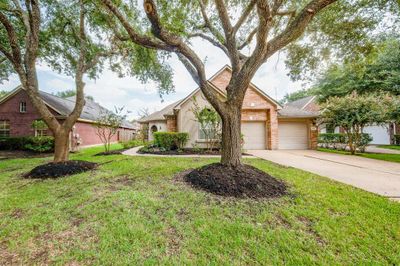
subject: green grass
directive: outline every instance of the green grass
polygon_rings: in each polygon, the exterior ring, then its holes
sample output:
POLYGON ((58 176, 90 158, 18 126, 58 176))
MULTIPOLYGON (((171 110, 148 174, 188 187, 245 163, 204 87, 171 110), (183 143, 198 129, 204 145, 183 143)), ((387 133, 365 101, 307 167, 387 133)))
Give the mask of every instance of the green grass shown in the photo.
MULTIPOLYGON (((390 154, 372 153, 356 153, 355 157, 356 156, 358 156, 367 158, 380 160, 399 163, 400 161, 400 154, 390 154)), ((322 148, 318 148, 318 151, 333 153, 346 155, 350 155, 350 152, 345 151, 337 150, 322 148)))
POLYGON ((248 159, 247 162, 286 182, 290 188, 290 195, 279 199, 265 200, 240 200, 217 197, 194 189, 174 179, 175 174, 186 169, 196 167, 216 161, 216 159, 143 157, 130 157, 121 155, 105 156, 92 156, 102 148, 92 148, 72 156, 72 158, 104 163, 95 171, 52 180, 26 180, 20 176, 36 165, 47 162, 52 158, 18 159, 0 161, 0 264, 26 264, 137 265, 168 264, 214 265, 285 264, 293 265, 316 264, 386 264, 395 265, 400 263, 400 204, 340 183, 297 169, 284 167, 258 159, 248 159))
POLYGON ((380 145, 377 147, 381 148, 388 149, 396 150, 400 150, 400 145, 380 145))

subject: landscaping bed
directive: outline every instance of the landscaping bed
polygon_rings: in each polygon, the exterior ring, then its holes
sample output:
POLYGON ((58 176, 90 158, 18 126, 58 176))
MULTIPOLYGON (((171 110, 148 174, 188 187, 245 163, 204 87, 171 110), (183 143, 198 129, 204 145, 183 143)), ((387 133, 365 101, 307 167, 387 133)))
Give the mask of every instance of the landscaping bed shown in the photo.
POLYGON ((77 160, 70 160, 72 161, 60 162, 55 163, 53 162, 38 166, 33 169, 24 176, 27 178, 38 178, 42 179, 49 178, 54 178, 72 175, 84 172, 95 169, 97 167, 97 163, 90 162, 77 160))
POLYGON ((196 188, 201 189, 214 194, 222 196, 242 198, 270 198, 282 196, 286 194, 286 185, 281 181, 280 181, 266 173, 250 165, 243 165, 233 168, 217 163, 213 163, 188 172, 182 178, 196 188))
MULTIPOLYGON (((165 155, 221 155, 221 153, 219 149, 207 150, 209 149, 203 149, 187 148, 171 150, 167 150, 160 148, 155 147, 151 148, 145 147, 143 147, 137 151, 140 154, 144 154, 165 155)), ((241 154, 243 155, 247 155, 249 154, 243 153, 241 154)))

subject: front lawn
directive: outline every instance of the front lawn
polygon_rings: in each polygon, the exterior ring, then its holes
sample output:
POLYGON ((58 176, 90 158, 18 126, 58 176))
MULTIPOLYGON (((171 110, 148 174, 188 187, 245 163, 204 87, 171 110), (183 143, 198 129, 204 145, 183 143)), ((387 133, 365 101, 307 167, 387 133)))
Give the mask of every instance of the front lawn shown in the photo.
MULTIPOLYGON (((356 156, 358 156, 367 158, 380 160, 394 162, 400 162, 400 154, 392 154, 374 153, 356 153, 355 157, 356 156)), ((318 151, 333 153, 348 155, 350 155, 350 152, 346 151, 329 149, 325 148, 318 148, 318 151)))
POLYGON ((58 179, 40 180, 24 180, 21 175, 39 164, 48 162, 50 158, 31 158, 4 160, 0 162, 0 264, 38 264, 105 265, 170 264, 214 265, 285 264, 297 265, 312 264, 386 264, 395 265, 400 263, 400 204, 358 189, 312 174, 297 169, 284 167, 258 159, 249 159, 245 161, 285 181, 290 186, 290 195, 278 199, 266 200, 243 200, 224 198, 196 190, 173 178, 180 171, 213 162, 218 159, 130 157, 122 155, 94 156, 102 148, 91 148, 71 157, 101 163, 98 170, 58 179))
POLYGON ((380 145, 377 147, 381 148, 388 149, 396 150, 400 150, 400 145, 380 145))

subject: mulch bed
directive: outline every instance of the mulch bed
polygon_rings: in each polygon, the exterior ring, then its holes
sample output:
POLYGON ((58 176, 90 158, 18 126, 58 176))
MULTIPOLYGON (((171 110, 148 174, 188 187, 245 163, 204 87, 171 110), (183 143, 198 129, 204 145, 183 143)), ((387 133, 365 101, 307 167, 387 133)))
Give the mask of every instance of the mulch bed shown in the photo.
POLYGON ((121 153, 125 151, 128 149, 122 149, 120 150, 115 150, 107 152, 101 152, 94 155, 95 156, 103 156, 114 155, 118 155, 123 154, 121 153))
POLYGON ((229 197, 244 198, 273 198, 282 196, 288 193, 285 183, 250 165, 242 165, 236 168, 227 167, 219 163, 213 163, 193 170, 184 174, 183 179, 194 187, 217 195, 229 197))
POLYGON ((80 173, 94 169, 98 166, 96 163, 84 161, 74 160, 69 161, 56 163, 53 162, 38 166, 33 169, 24 176, 27 178, 41 178, 39 179, 54 178, 72 175, 80 173))
MULTIPOLYGON (((195 149, 187 148, 179 150, 175 150, 161 151, 159 149, 155 148, 150 150, 146 151, 139 149, 137 153, 141 154, 145 154, 164 155, 221 155, 221 153, 219 150, 195 149)), ((247 155, 249 154, 243 153, 243 155, 247 155)))

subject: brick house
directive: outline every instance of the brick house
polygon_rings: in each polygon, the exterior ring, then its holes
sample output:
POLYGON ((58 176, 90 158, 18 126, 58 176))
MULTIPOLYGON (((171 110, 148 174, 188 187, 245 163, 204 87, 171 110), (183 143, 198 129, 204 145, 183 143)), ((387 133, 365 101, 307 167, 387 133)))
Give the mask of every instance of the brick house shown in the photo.
MULTIPOLYGON (((0 100, 0 137, 12 137, 52 135, 51 131, 45 129, 35 130, 32 126, 33 121, 41 119, 40 115, 31 102, 27 94, 23 88, 19 86, 0 100)), ((71 143, 75 143, 71 140, 79 140, 80 147, 92 146, 102 144, 94 126, 95 122, 102 113, 109 111, 90 99, 86 99, 86 103, 80 117, 75 124, 70 135, 71 143)), ((66 98, 62 98, 40 91, 40 96, 50 110, 60 122, 68 115, 71 113, 75 105, 75 97, 66 98)), ((125 121, 112 140, 114 142, 128 140, 132 139, 138 128, 126 121, 125 121)))
MULTIPOLYGON (((315 149, 317 146, 317 141, 318 129, 316 125, 316 119, 320 113, 313 105, 313 101, 304 102, 296 105, 288 105, 282 106, 255 85, 251 83, 246 92, 242 108, 241 125, 242 134, 244 135, 244 149, 268 149, 272 150, 281 149, 315 149)), ((153 133, 157 131, 185 132, 189 133, 189 140, 186 147, 203 146, 205 141, 202 136, 202 130, 196 120, 192 111, 194 100, 202 108, 210 105, 198 87, 185 98, 167 106, 158 112, 153 113, 139 121, 148 131, 149 140, 153 140, 153 133)), ((219 94, 222 99, 225 97, 225 89, 231 77, 231 67, 225 66, 208 80, 210 83, 219 94)))

